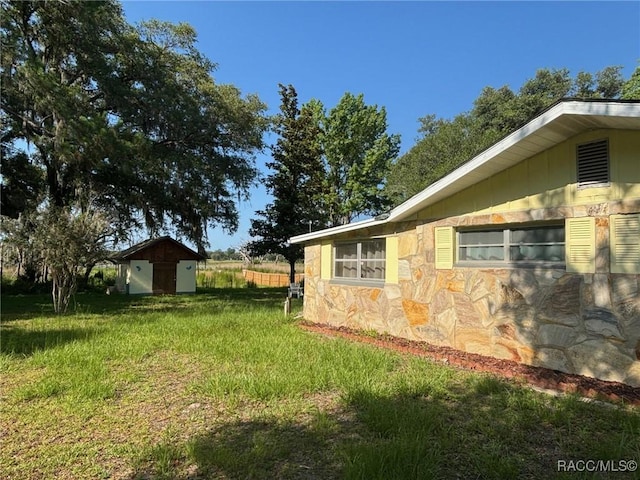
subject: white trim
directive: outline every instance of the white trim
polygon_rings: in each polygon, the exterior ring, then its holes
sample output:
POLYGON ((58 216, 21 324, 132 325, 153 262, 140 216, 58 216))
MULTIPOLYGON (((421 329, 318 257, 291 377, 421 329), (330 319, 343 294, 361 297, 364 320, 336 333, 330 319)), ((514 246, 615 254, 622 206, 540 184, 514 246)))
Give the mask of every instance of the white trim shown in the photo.
POLYGON ((365 228, 409 219, 419 211, 432 204, 512 166, 573 136, 585 131, 601 128, 619 128, 640 130, 640 102, 620 102, 612 101, 594 102, 574 100, 566 100, 555 105, 514 132, 392 210, 385 220, 371 219, 296 236, 290 239, 290 243, 302 243, 365 228), (553 130, 558 127, 563 127, 561 133, 553 130))
POLYGON ((364 228, 371 227, 387 223, 388 220, 378 220, 374 219, 368 219, 352 223, 308 233, 292 237, 289 241, 293 244, 301 243, 323 237, 327 237, 337 235, 364 228))

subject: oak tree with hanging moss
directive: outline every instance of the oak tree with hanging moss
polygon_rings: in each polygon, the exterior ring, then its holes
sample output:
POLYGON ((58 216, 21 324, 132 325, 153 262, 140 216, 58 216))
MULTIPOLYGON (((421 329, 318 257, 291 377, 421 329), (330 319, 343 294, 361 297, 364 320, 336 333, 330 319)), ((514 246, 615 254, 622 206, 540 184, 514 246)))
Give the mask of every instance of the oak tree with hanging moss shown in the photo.
POLYGON ((125 21, 120 4, 112 0, 93 2, 71 0, 63 2, 22 1, 2 2, 1 63, 2 145, 11 155, 3 160, 3 211, 18 217, 25 208, 14 200, 28 197, 13 189, 7 196, 5 189, 23 185, 6 165, 26 160, 30 170, 40 172, 29 176, 29 181, 39 178, 37 188, 44 195, 44 210, 64 209, 85 212, 93 209, 111 220, 116 235, 123 239, 131 229, 145 229, 152 235, 168 228, 196 245, 201 253, 205 252, 207 227, 217 225, 232 233, 238 227, 237 199, 247 195, 257 173, 253 155, 263 147, 263 134, 267 127, 264 104, 254 95, 243 96, 235 86, 217 83, 212 75, 215 65, 196 49, 196 33, 190 25, 151 21, 133 27, 125 21))

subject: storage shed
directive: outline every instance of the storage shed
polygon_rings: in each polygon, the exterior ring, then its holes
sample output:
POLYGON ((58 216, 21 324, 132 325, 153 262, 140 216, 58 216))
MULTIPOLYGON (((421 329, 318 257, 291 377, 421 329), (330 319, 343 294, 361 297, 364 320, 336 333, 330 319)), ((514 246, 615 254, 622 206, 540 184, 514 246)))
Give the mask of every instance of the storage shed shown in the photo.
POLYGON ((192 293, 196 291, 196 270, 197 262, 206 258, 181 243, 167 236, 157 238, 145 240, 121 252, 112 259, 118 264, 118 270, 116 286, 119 292, 134 294, 163 294, 192 293))

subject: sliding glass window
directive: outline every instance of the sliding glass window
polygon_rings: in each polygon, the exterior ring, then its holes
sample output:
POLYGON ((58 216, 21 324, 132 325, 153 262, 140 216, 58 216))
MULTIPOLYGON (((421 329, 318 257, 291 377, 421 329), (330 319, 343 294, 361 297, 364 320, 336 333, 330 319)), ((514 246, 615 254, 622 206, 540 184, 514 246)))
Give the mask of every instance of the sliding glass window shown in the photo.
POLYGON ((457 263, 461 265, 472 265, 510 263, 516 264, 565 263, 565 230, 564 225, 543 225, 545 226, 458 231, 457 243, 458 247, 457 263))

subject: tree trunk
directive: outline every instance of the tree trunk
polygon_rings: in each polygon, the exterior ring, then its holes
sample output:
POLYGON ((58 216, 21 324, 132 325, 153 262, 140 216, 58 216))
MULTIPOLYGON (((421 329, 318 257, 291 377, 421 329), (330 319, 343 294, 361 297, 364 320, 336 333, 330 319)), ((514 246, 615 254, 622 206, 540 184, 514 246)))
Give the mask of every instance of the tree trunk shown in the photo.
POLYGON ((289 259, 290 273, 290 283, 295 283, 295 259, 289 259))
POLYGON ((55 314, 61 314, 66 313, 72 296, 74 295, 77 289, 77 276, 72 272, 64 272, 52 271, 52 297, 55 314))
POLYGON ((90 275, 92 270, 95 266, 95 262, 85 266, 85 271, 82 278, 80 285, 81 291, 83 291, 88 287, 90 275))

